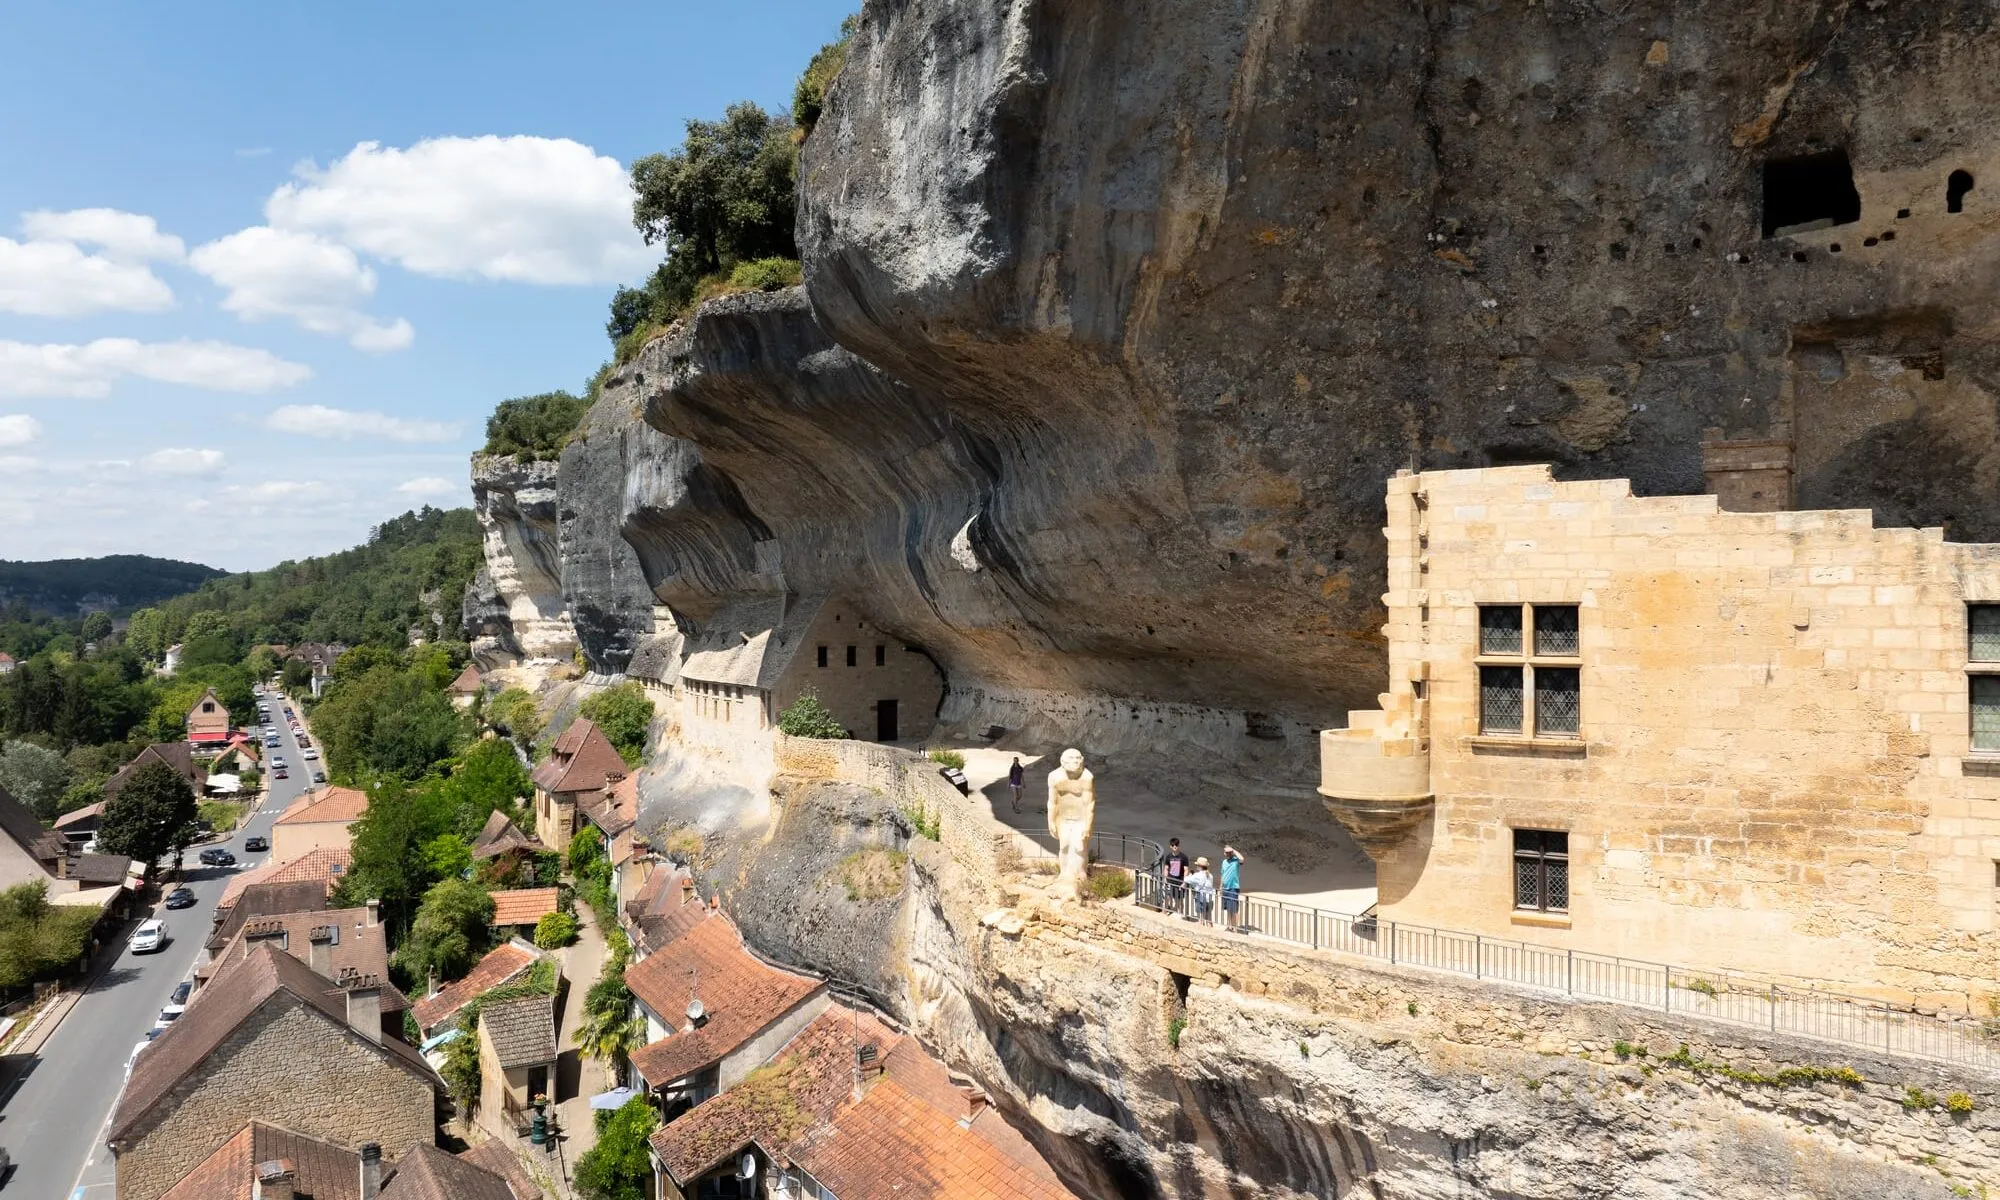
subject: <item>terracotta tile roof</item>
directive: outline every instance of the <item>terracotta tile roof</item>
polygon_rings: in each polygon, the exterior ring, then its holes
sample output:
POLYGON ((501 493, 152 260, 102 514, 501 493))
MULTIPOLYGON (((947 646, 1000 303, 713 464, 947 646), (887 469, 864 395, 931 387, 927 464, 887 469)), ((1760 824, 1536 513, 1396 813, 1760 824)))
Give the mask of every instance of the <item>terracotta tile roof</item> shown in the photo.
POLYGON ((488 990, 506 983, 527 970, 539 958, 535 950, 511 940, 486 954, 465 977, 445 985, 434 995, 418 1000, 414 1006, 414 1015, 420 1027, 426 1034, 453 1018, 469 1001, 488 990))
POLYGON ((331 892, 351 863, 351 849, 344 847, 319 848, 281 864, 273 864, 233 876, 226 885, 218 904, 218 911, 232 907, 248 887, 260 883, 296 882, 310 880, 320 881, 327 894, 331 892))
POLYGON ((553 996, 533 995, 481 1006, 479 1025, 494 1048, 495 1055, 502 1069, 547 1064, 554 1061, 558 1054, 555 1039, 553 996))
POLYGON ((489 817, 472 846, 471 855, 475 860, 482 860, 517 851, 534 853, 545 852, 547 848, 513 824, 505 814, 496 810, 489 817))
POLYGON ((337 786, 329 786, 306 794, 284 811, 276 820, 275 824, 292 824, 355 821, 365 814, 368 806, 368 795, 359 789, 337 786))
POLYGON ((649 1141, 673 1179, 684 1188, 755 1141, 769 1151, 786 1147, 817 1125, 829 1121, 851 1098, 858 1046, 873 1046, 876 1052, 874 1072, 903 1037, 869 1013, 834 1005, 813 1019, 766 1065, 719 1096, 700 1105, 657 1130, 649 1141))
POLYGON ((788 1148, 789 1157, 837 1195, 849 1197, 893 1196, 903 1200, 1059 1200, 1074 1196, 1026 1141, 990 1106, 974 1110, 969 1097, 950 1085, 945 1068, 908 1040, 889 1055, 885 1076, 869 1088, 862 1099, 788 1148))
POLYGON ((743 945, 735 925, 719 913, 697 924, 691 931, 627 969, 624 978, 633 994, 677 1032, 638 1050, 631 1060, 654 1088, 694 1073, 717 1062, 825 988, 822 982, 761 963, 743 945), (700 1027, 689 1028, 684 1014, 697 986, 708 1016, 700 1027))
MULTIPOLYGON (((319 1012, 329 1023, 328 1038, 347 1037, 357 1044, 375 1047, 385 1060, 396 1064, 434 1088, 442 1086, 439 1079, 415 1048, 395 1038, 369 1039, 347 1026, 345 998, 341 991, 297 960, 269 945, 229 965, 193 999, 186 1012, 140 1054, 115 1110, 107 1140, 114 1143, 120 1141, 185 1078, 196 1070, 230 1070, 229 1056, 215 1053, 232 1033, 267 1004, 282 1004, 319 1012)), ((308 1055, 312 1048, 301 1046, 297 1051, 308 1055)))
POLYGON ((449 686, 448 691, 459 694, 473 694, 479 692, 483 685, 483 677, 475 664, 469 662, 449 686))
POLYGON ((212 954, 219 953, 248 921, 284 914, 320 912, 326 909, 327 889, 318 882, 309 879, 300 881, 260 882, 247 885, 227 910, 218 910, 219 921, 204 944, 212 954))
POLYGON ((558 889, 554 887, 502 890, 491 893, 495 908, 493 924, 499 927, 534 924, 542 917, 558 909, 558 889))
POLYGON ((59 830, 92 818, 101 818, 106 802, 100 801, 58 816, 53 823, 54 828, 59 830))
POLYGON ((456 1157, 430 1144, 417 1144, 398 1162, 392 1174, 387 1175, 378 1200, 517 1200, 515 1193, 505 1178, 463 1158, 456 1157))
POLYGON ((360 1200, 358 1152, 258 1121, 252 1121, 162 1196, 160 1200, 253 1200, 259 1164, 282 1159, 292 1163, 296 1193, 302 1200, 360 1200))
MULTIPOLYGON (((379 923, 368 925, 368 909, 360 907, 334 910, 305 910, 258 916, 242 922, 212 962, 197 968, 197 978, 211 979, 231 961, 242 958, 267 941, 309 965, 313 932, 326 927, 334 932, 329 954, 330 972, 324 976, 331 982, 348 969, 383 981, 381 1007, 384 1013, 403 1012, 412 1004, 389 980, 389 956, 386 927, 379 923)), ((298 884, 276 885, 278 888, 297 888, 298 884)))
POLYGON ((520 1159, 504 1140, 495 1138, 461 1152, 459 1158, 500 1176, 508 1182, 516 1200, 546 1200, 546 1194, 534 1181, 520 1159))
POLYGON ((549 758, 532 772, 533 782, 545 791, 557 793, 599 790, 605 787, 611 776, 627 774, 629 770, 616 750, 594 723, 585 718, 578 718, 554 741, 549 758))

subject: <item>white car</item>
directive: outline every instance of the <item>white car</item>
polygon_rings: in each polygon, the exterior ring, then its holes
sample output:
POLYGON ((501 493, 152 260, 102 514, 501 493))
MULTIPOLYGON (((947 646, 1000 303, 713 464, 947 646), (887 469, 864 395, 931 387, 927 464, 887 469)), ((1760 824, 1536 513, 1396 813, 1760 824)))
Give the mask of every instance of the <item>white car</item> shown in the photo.
POLYGON ((131 937, 130 949, 135 953, 157 952, 163 948, 167 935, 167 926, 163 919, 151 919, 142 923, 131 937))
POLYGON ((171 1004, 163 1008, 153 1024, 150 1036, 156 1037, 182 1016, 185 1011, 185 1005, 171 1004))
POLYGON ((140 1055, 151 1043, 151 1038, 138 1042, 133 1048, 129 1055, 125 1068, 125 1074, 129 1077, 140 1055))
POLYGON ((309 747, 302 751, 302 758, 309 760, 315 760, 319 758, 319 753, 316 748, 309 747))

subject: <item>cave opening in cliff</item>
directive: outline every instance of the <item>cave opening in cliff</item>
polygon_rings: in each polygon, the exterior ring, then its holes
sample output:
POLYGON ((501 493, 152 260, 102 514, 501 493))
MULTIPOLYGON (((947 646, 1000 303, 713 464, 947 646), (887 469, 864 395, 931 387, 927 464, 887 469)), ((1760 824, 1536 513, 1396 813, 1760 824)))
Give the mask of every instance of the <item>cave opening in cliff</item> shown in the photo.
POLYGON ((1834 150, 1815 154, 1770 160, 1764 164, 1762 234, 1765 238, 1858 222, 1861 215, 1861 201, 1853 180, 1851 163, 1845 150, 1834 150))
POLYGON ((1955 214, 1963 212, 1964 196, 1974 189, 1975 181, 1971 173, 1962 169, 1951 171, 1947 181, 1947 212, 1955 214))

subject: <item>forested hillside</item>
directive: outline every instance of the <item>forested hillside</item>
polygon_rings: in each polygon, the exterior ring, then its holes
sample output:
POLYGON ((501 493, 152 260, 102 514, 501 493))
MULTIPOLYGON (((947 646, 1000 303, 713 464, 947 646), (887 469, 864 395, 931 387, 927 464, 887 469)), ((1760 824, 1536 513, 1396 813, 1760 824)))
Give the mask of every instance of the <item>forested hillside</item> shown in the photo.
POLYGON ((224 573, 201 564, 137 555, 115 555, 98 558, 37 561, 0 561, 0 603, 24 606, 37 612, 55 615, 76 615, 82 607, 128 610, 188 591, 224 573))

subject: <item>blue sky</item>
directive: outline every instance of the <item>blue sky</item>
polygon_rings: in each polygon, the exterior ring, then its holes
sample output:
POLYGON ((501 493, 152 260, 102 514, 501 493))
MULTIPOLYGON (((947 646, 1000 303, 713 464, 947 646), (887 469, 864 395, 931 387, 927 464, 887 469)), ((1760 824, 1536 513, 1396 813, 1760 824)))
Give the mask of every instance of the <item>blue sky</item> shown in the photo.
POLYGON ((637 157, 677 146, 687 118, 713 118, 737 98, 786 110, 795 76, 859 0, 738 0, 717 4, 524 4, 10 3, 0 44, 0 500, 0 559, 143 552, 241 570, 354 545, 374 522, 420 503, 467 504, 466 463, 497 400, 561 387, 576 391, 609 352, 603 328, 610 291, 644 276, 656 257, 632 232, 622 169, 637 157))

